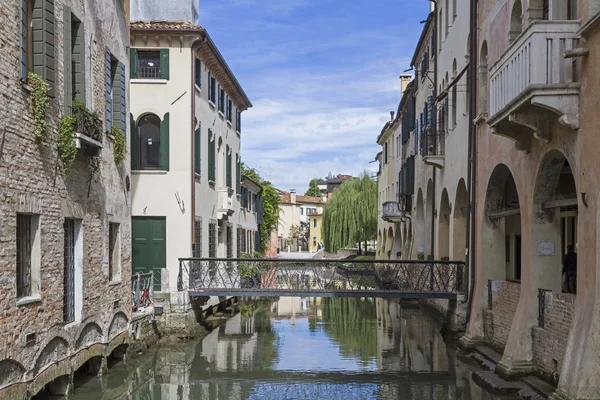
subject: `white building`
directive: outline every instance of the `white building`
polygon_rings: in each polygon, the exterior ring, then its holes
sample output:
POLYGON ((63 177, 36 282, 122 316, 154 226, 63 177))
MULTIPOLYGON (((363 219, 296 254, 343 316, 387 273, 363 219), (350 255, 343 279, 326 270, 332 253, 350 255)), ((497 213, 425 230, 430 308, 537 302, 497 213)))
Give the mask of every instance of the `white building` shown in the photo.
POLYGON ((135 22, 131 23, 131 120, 133 128, 131 147, 132 171, 133 272, 153 270, 160 279, 162 291, 177 292, 178 259, 189 257, 235 257, 242 194, 240 164, 241 113, 252 105, 207 32, 201 26, 187 22, 135 22))
POLYGON ((263 222, 263 209, 262 188, 260 184, 242 173, 241 182, 242 194, 237 235, 238 240, 237 245, 237 257, 240 258, 244 254, 254 255, 256 252, 261 252, 259 227, 263 222))
POLYGON ((291 228, 296 227, 302 229, 307 229, 310 220, 309 216, 313 214, 322 214, 325 202, 321 197, 303 196, 297 195, 295 189, 288 192, 279 190, 280 199, 279 203, 280 211, 279 218, 278 235, 280 240, 279 244, 280 248, 287 248, 286 244, 281 242, 291 240, 291 228))

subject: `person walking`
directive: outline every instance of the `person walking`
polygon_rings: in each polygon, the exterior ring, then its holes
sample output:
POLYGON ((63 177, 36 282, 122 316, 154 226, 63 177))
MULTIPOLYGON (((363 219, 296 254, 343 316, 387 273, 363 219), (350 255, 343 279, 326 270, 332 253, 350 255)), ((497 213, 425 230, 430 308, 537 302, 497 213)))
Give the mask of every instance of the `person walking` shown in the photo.
POLYGON ((574 245, 567 245, 567 253, 564 258, 563 264, 562 273, 566 288, 566 292, 576 294, 577 265, 577 255, 574 251, 574 245))

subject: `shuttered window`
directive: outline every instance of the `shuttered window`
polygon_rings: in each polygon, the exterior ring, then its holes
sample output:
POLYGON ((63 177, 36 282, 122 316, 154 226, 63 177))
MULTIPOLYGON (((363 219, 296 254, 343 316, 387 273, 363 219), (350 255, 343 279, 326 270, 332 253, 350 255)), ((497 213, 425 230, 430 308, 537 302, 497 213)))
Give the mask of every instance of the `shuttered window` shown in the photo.
POLYGON ((197 174, 201 174, 201 123, 199 123, 199 125, 195 132, 194 152, 195 168, 195 173, 197 174))
POLYGON ((27 72, 32 72, 42 77, 49 85, 48 95, 55 98, 56 69, 55 46, 55 9, 54 0, 21 0, 21 25, 21 47, 21 57, 20 74, 21 80, 25 82, 27 79, 27 72))
POLYGON ((209 101, 210 101, 214 104, 216 104, 216 81, 214 77, 209 71, 208 75, 209 93, 209 101))
POLYGON ((227 110, 226 115, 227 121, 232 122, 232 108, 233 104, 231 98, 230 99, 228 95, 227 97, 227 110))
POLYGON ((224 114, 225 112, 225 90, 221 87, 223 86, 219 85, 219 97, 218 102, 219 100, 218 108, 220 112, 224 114))
POLYGON ((112 65, 112 58, 110 49, 106 47, 105 56, 105 79, 106 83, 105 88, 105 95, 106 113, 105 117, 106 123, 106 132, 111 132, 112 124, 112 86, 113 78, 112 65))
POLYGON ((139 134, 137 124, 132 114, 130 114, 130 132, 131 144, 130 148, 131 156, 131 170, 139 170, 139 134))
POLYGON ((237 194, 241 194, 241 162, 238 154, 236 154, 236 161, 237 159, 236 166, 236 181, 237 179, 236 192, 237 194))
POLYGON ((170 114, 166 113, 161 121, 158 116, 151 114, 147 114, 142 117, 139 122, 139 128, 137 128, 132 116, 132 170, 140 169, 143 170, 149 169, 169 171, 170 145, 170 114))
POLYGON ((85 104, 86 93, 85 62, 85 46, 84 27, 82 22, 73 14, 68 6, 64 6, 63 11, 63 30, 64 82, 64 115, 72 115, 72 104, 73 100, 77 100, 85 104))
POLYGON ((169 49, 151 50, 141 50, 132 48, 130 51, 130 75, 131 79, 160 79, 169 80, 170 76, 170 54, 169 49))
POLYGON ((195 69, 194 73, 195 77, 195 83, 200 89, 202 86, 202 65, 201 60, 196 58, 195 61, 195 69))
POLYGON ((126 86, 125 65, 117 60, 113 58, 112 63, 112 123, 124 132, 126 131, 126 86))
POLYGON ((160 125, 160 166, 161 170, 168 171, 170 162, 169 163, 170 153, 169 148, 170 142, 169 138, 170 134, 170 114, 166 113, 160 125))
POLYGON ((241 133, 241 112, 238 110, 236 110, 236 131, 239 133, 241 133))
POLYGON ((228 188, 232 188, 232 153, 228 145, 226 147, 226 184, 228 188))
POLYGON ((208 177, 209 181, 216 181, 216 174, 215 151, 215 147, 216 139, 213 135, 212 131, 209 129, 207 137, 208 139, 208 177))

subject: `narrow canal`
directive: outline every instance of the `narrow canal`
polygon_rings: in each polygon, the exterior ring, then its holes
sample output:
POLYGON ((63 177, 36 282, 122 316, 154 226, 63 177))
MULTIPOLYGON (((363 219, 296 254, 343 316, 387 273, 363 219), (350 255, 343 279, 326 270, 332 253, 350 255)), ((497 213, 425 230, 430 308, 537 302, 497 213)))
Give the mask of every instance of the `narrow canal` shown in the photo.
POLYGON ((485 392, 470 380, 473 364, 463 358, 452 343, 446 343, 440 332, 442 326, 423 309, 386 300, 333 298, 289 298, 271 301, 244 303, 239 314, 201 340, 162 349, 129 362, 115 365, 106 376, 92 378, 76 388, 74 399, 146 399, 150 400, 243 399, 412 399, 416 400, 443 399, 500 399, 485 392))

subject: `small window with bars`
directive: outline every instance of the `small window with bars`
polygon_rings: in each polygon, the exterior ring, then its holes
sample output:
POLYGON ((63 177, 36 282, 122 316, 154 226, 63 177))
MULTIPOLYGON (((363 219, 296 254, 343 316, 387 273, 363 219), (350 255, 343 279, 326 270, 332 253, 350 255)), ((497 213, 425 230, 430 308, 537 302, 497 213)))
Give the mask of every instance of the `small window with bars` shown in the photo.
POLYGON ((227 258, 233 258, 233 227, 229 225, 226 228, 226 238, 227 244, 226 242, 227 248, 227 258))
POLYGON ((192 246, 192 256, 195 258, 201 258, 202 256, 202 221, 201 219, 197 219, 195 220, 194 231, 194 243, 192 246))
POLYGON ((109 260, 109 279, 112 283, 114 281, 118 281, 121 279, 120 240, 120 224, 116 223, 109 223, 109 252, 108 256, 109 260))
POLYGON ((210 223, 209 226, 209 257, 212 258, 216 258, 217 252, 217 224, 215 223, 210 223))
POLYGON ((32 263, 33 235, 34 233, 32 228, 33 226, 32 215, 26 214, 17 214, 17 298, 27 297, 32 295, 31 287, 32 263))
POLYGON ((63 298, 63 322, 70 323, 75 320, 75 239, 76 235, 75 230, 75 220, 71 219, 66 219, 64 222, 64 257, 63 298))

